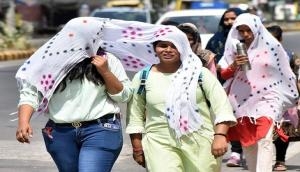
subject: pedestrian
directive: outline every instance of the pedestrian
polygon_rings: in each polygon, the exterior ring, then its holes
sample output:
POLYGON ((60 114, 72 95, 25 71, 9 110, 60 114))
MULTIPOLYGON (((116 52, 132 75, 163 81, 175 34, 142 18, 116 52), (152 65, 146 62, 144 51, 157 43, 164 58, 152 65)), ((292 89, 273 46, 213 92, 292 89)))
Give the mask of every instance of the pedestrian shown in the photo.
MULTIPOLYGON (((282 37, 283 31, 279 25, 272 25, 265 28, 281 43, 282 43, 283 39, 283 35, 282 37)), ((289 58, 288 58, 291 65, 292 61, 293 55, 294 52, 287 50, 285 51, 287 52, 289 58)))
MULTIPOLYGON (((287 169, 286 165, 285 164, 285 158, 287 149, 289 145, 289 139, 286 139, 282 137, 280 137, 280 134, 276 133, 275 136, 273 143, 274 143, 276 152, 276 161, 273 170, 276 171, 286 171, 287 169)), ((286 111, 283 115, 284 118, 282 123, 280 123, 280 127, 284 132, 286 134, 290 131, 295 130, 293 129, 298 128, 299 123, 297 106, 295 106, 286 111)), ((282 34, 283 32, 280 26, 276 25, 271 25, 273 26, 268 26, 267 29, 279 42, 282 42, 282 34)), ((291 67, 294 66, 292 69, 296 76, 300 76, 298 74, 299 66, 295 64, 295 62, 293 58, 294 53, 289 51, 287 51, 291 67)), ((298 86, 298 90, 300 90, 300 84, 296 85, 298 86)), ((296 82, 299 83, 300 79, 296 82)), ((280 128, 275 128, 275 130, 279 129, 280 128)))
POLYGON ((100 35, 102 21, 99 21, 93 18, 78 18, 72 20, 65 25, 64 28, 40 48, 21 66, 16 75, 20 90, 20 100, 18 106, 18 114, 19 120, 15 138, 22 143, 30 143, 33 132, 30 122, 31 117, 36 115, 45 114, 49 119, 46 125, 42 130, 42 133, 47 150, 51 156, 60 172, 75 172, 79 171, 94 172, 110 172, 122 148, 122 130, 120 118, 120 109, 117 103, 127 101, 131 98, 133 90, 130 82, 120 61, 112 54, 104 51, 100 46, 102 33, 100 35))
POLYGON ((189 41, 191 47, 194 53, 199 57, 202 62, 204 67, 208 68, 215 76, 217 76, 216 71, 216 67, 214 58, 215 56, 216 55, 209 50, 202 49, 201 43, 201 39, 200 34, 198 29, 194 24, 190 23, 182 23, 177 26, 179 29, 185 33, 189 41))
POLYGON ((88 4, 84 3, 85 4, 80 5, 80 7, 78 11, 78 16, 81 17, 85 17, 90 15, 90 8, 88 4))
POLYGON ((239 8, 233 7, 235 8, 228 8, 223 14, 221 18, 218 26, 218 30, 210 39, 207 44, 205 49, 209 50, 216 54, 215 61, 217 64, 223 55, 225 44, 228 34, 237 16, 243 13, 244 11, 239 8))
POLYGON ((244 13, 237 17, 228 36, 225 46, 224 55, 218 64, 222 67, 221 75, 223 79, 227 79, 223 86, 227 92, 237 120, 238 124, 229 130, 229 140, 238 140, 241 142, 247 163, 248 169, 253 172, 261 172, 272 171, 272 136, 274 123, 280 121, 283 113, 286 109, 295 105, 298 95, 296 85, 295 76, 291 70, 286 52, 281 45, 268 31, 264 26, 258 16, 248 13, 244 13), (242 41, 245 44, 247 55, 238 55, 236 45, 242 41), (251 64, 251 70, 242 70, 245 64, 251 64))
POLYGON ((260 8, 258 8, 255 6, 249 6, 246 10, 247 13, 249 13, 259 16, 262 22, 265 22, 266 19, 265 18, 263 12, 260 8))
MULTIPOLYGON (((215 59, 215 63, 217 64, 223 55, 225 43, 229 32, 237 16, 243 13, 244 11, 239 8, 233 7, 235 8, 230 8, 225 11, 222 16, 219 23, 218 30, 208 42, 206 48, 206 49, 211 51, 216 54, 215 59)), ((227 161, 226 165, 229 167, 238 167, 242 165, 242 156, 243 158, 242 151, 242 147, 240 142, 238 141, 232 141, 230 142, 231 146, 231 153, 229 158, 227 161)), ((226 81, 220 77, 220 67, 217 65, 217 76, 219 80, 222 84, 226 81)))
POLYGON ((133 148, 133 159, 140 165, 153 172, 162 171, 175 171, 220 172, 222 156, 226 153, 228 144, 226 138, 228 128, 235 124, 236 120, 232 114, 232 110, 225 92, 222 86, 209 70, 203 67, 201 61, 197 55, 193 53, 188 41, 186 35, 174 26, 160 26, 159 32, 155 31, 158 35, 152 42, 154 53, 158 58, 159 62, 153 65, 146 75, 148 75, 147 79, 141 80, 140 76, 145 73, 143 69, 135 75, 132 82, 135 92, 127 108, 127 121, 126 132, 130 134, 131 141, 133 148), (208 100, 212 111, 211 113, 206 100, 208 100), (139 93, 141 86, 143 86, 143 91, 139 93))

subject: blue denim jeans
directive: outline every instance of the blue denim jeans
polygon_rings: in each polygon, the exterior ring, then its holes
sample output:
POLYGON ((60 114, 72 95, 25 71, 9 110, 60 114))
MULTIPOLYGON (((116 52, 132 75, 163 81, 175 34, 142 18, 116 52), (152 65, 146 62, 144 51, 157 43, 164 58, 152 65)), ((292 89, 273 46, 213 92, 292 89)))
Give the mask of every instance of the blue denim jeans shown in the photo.
POLYGON ((50 154, 60 172, 110 172, 115 162, 121 151, 123 143, 122 128, 120 119, 115 119, 111 118, 111 119, 102 120, 98 120, 98 123, 91 124, 84 126, 76 128, 71 126, 61 126, 55 125, 52 121, 48 121, 45 127, 42 131, 45 143, 47 150, 50 154))

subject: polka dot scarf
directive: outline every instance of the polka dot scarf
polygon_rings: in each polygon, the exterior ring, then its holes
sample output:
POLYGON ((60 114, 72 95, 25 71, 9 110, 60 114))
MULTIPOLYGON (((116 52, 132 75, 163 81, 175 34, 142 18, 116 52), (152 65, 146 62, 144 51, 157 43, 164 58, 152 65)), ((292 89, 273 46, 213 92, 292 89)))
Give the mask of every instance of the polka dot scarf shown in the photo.
POLYGON ((131 71, 138 71, 147 65, 151 65, 158 62, 152 43, 159 40, 172 42, 177 48, 180 53, 182 64, 174 76, 169 90, 166 90, 166 114, 170 127, 174 129, 177 137, 190 133, 199 129, 202 123, 201 115, 199 115, 199 110, 196 104, 196 89, 198 82, 198 77, 201 71, 202 64, 199 58, 194 54, 189 45, 186 35, 174 26, 156 25, 132 21, 127 21, 106 19, 89 17, 82 17, 73 19, 66 24, 64 28, 40 48, 21 66, 16 75, 20 87, 25 83, 35 86, 44 98, 39 107, 38 112, 42 113, 46 111, 48 103, 55 89, 68 72, 79 62, 96 54, 99 47, 101 47, 106 51, 112 53, 120 59, 126 70, 131 71))
POLYGON ((280 43, 268 32, 256 15, 246 13, 238 16, 232 28, 229 33, 225 47, 224 55, 219 63, 224 68, 228 67, 233 62, 236 55, 236 44, 241 38, 236 28, 241 25, 247 25, 253 33, 255 38, 247 51, 249 60, 253 69, 246 71, 237 70, 233 79, 234 80, 228 80, 225 84, 226 89, 229 91, 229 98, 237 118, 245 116, 249 116, 256 119, 262 116, 268 116, 276 121, 280 120, 284 111, 289 107, 294 105, 298 96, 296 85, 295 77, 289 65, 287 54, 280 43))

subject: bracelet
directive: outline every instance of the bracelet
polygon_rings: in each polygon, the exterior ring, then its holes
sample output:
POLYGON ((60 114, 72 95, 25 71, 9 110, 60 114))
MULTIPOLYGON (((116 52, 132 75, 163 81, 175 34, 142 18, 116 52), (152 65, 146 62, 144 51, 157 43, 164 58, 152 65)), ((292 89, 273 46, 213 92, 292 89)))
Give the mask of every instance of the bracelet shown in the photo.
POLYGON ((222 136, 227 137, 227 135, 223 133, 215 133, 214 136, 218 135, 222 136))

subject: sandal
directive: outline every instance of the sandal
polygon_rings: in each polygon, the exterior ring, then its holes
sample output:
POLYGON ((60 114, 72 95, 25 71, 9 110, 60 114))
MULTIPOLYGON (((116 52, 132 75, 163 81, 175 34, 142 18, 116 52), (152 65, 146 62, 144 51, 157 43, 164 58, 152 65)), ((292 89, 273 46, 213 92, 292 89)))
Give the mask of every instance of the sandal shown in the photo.
POLYGON ((286 171, 287 169, 287 167, 286 167, 284 162, 276 162, 274 166, 273 171, 286 171))

